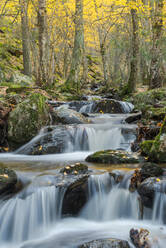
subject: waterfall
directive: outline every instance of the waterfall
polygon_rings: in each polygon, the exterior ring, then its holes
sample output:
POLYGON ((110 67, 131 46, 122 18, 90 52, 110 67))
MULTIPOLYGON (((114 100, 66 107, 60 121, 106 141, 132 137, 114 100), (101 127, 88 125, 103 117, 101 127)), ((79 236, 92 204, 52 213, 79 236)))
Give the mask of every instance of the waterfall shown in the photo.
POLYGON ((123 134, 122 131, 122 127, 111 123, 107 124, 79 125, 78 126, 72 125, 57 127, 58 126, 51 127, 51 131, 48 132, 49 127, 44 128, 44 130, 41 130, 40 134, 33 139, 28 143, 18 149, 15 153, 20 154, 35 154, 34 151, 38 151, 39 147, 42 147, 42 151, 46 154, 60 153, 64 152, 66 153, 80 151, 92 151, 92 152, 100 150, 113 149, 119 149, 130 150, 130 145, 135 139, 135 135, 131 131, 125 133, 123 128, 123 134))
POLYGON ((132 103, 128 102, 126 102, 120 101, 120 103, 122 107, 124 113, 129 113, 134 109, 134 105, 132 103))
POLYGON ((155 192, 154 205, 153 204, 152 215, 152 221, 155 223, 161 224, 165 224, 166 222, 166 194, 159 192, 155 192))
POLYGON ((85 208, 82 212, 82 216, 89 219, 105 221, 121 219, 122 218, 139 220, 139 206, 138 197, 137 193, 131 193, 128 189, 130 181, 131 173, 127 173, 124 177, 122 181, 117 184, 112 177, 108 174, 102 175, 91 176, 89 180, 89 196, 90 200, 85 208))
POLYGON ((0 241, 10 241, 19 242, 40 236, 46 230, 57 220, 60 219, 61 214, 62 202, 64 194, 64 191, 59 189, 54 186, 38 188, 31 188, 26 192, 22 192, 15 197, 10 199, 6 201, 0 201, 0 222, 1 220, 0 229, 0 241))

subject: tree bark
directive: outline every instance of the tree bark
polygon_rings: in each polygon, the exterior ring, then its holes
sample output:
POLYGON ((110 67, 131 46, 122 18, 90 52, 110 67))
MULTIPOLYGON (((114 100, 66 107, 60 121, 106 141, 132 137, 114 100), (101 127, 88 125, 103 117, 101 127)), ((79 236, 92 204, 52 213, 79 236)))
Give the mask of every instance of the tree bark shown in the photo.
POLYGON ((46 0, 39 0, 38 3, 38 26, 39 34, 38 38, 39 44, 39 66, 38 79, 38 83, 40 86, 45 85, 48 81, 48 55, 49 53, 48 48, 48 44, 47 25, 47 19, 46 4, 46 0))
POLYGON ((28 21, 28 0, 20 0, 21 12, 21 20, 22 38, 22 42, 23 54, 23 58, 24 74, 30 76, 31 78, 32 70, 31 64, 30 47, 29 28, 28 21))
POLYGON ((84 44, 84 33, 83 14, 83 0, 76 0, 75 20, 75 31, 74 44, 72 56, 71 66, 70 70, 69 75, 66 81, 66 85, 69 90, 73 90, 79 92, 80 88, 80 69, 83 58, 84 44))
POLYGON ((163 18, 162 13, 164 5, 164 1, 162 0, 157 0, 155 1, 154 12, 152 14, 151 21, 152 19, 152 43, 151 56, 152 56, 150 68, 150 77, 149 88, 151 89, 158 88, 162 86, 162 78, 160 68, 161 70, 161 51, 160 42, 162 37, 163 25, 163 18))
POLYGON ((139 29, 139 25, 137 12, 138 11, 134 8, 131 9, 132 27, 132 32, 131 49, 131 54, 130 69, 130 73, 128 81, 128 93, 131 93, 135 91, 136 89, 136 85, 138 78, 138 73, 139 55, 139 35, 138 31, 139 29))

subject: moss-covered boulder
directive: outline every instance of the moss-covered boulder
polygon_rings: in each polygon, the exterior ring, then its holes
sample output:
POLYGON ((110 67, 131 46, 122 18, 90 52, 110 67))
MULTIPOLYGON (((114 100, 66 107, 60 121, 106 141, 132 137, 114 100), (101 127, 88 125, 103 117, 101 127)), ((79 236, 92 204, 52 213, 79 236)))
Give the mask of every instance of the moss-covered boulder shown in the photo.
POLYGON ((41 128, 46 125, 50 123, 49 110, 48 106, 45 102, 46 100, 44 96, 40 94, 36 93, 27 98, 26 100, 16 106, 16 108, 10 113, 8 123, 9 126, 8 131, 8 135, 9 141, 13 142, 17 144, 23 144, 27 142, 36 135, 41 128))
POLYGON ((88 156, 86 159, 87 162, 101 163, 108 164, 133 164, 138 163, 140 162, 140 158, 136 152, 135 154, 119 150, 106 150, 104 151, 100 151, 96 152, 93 154, 88 156))
POLYGON ((16 183, 17 183, 17 177, 16 173, 12 170, 7 168, 2 168, 1 166, 0 171, 0 195, 2 196, 6 194, 7 193, 12 193, 10 192, 14 191, 16 183))
POLYGON ((140 146, 141 148, 142 154, 148 156, 149 161, 152 161, 161 163, 165 163, 166 161, 166 116, 161 127, 159 133, 154 140, 150 140, 142 142, 140 146))

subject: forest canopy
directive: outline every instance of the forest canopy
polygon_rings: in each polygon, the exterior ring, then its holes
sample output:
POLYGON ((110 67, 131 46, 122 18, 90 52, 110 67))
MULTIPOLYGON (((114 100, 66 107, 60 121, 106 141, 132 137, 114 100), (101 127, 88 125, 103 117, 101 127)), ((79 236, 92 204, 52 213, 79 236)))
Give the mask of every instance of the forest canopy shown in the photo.
POLYGON ((35 78, 37 84, 41 86, 48 85, 54 85, 59 82, 65 85, 64 89, 79 91, 81 88, 85 88, 88 83, 99 82, 106 86, 123 86, 125 91, 129 93, 134 91, 137 84, 147 85, 151 88, 161 87, 166 81, 166 51, 165 47, 166 7, 166 0, 160 0, 94 0, 90 1, 86 0, 2 0, 0 4, 0 28, 6 35, 5 45, 13 45, 23 49, 24 73, 35 78), (12 36, 6 36, 10 33, 12 36))

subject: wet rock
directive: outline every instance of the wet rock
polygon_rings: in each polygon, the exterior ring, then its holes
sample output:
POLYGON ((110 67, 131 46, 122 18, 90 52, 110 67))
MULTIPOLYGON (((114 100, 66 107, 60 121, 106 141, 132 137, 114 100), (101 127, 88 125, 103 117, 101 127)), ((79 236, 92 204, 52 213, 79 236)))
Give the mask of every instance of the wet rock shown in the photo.
POLYGON ((164 171, 163 169, 156 164, 150 162, 146 162, 141 165, 142 166, 140 170, 138 169, 135 170, 131 178, 130 183, 129 190, 132 192, 134 192, 142 182, 146 179, 150 177, 159 177, 163 175, 164 171))
POLYGON ((129 188, 130 192, 134 192, 138 187, 142 181, 142 179, 141 174, 139 169, 136 169, 133 174, 131 178, 129 188))
POLYGON ((78 246, 78 248, 128 248, 130 247, 127 241, 116 239, 99 239, 101 240, 96 240, 86 243, 82 245, 78 246))
POLYGON ((69 184, 65 193, 62 206, 62 215, 77 216, 85 204, 87 203, 88 199, 88 179, 89 175, 88 174, 84 174, 76 178, 76 179, 73 183, 69 184))
POLYGON ((141 171, 140 169, 141 177, 142 181, 143 181, 148 178, 151 177, 159 177, 163 175, 164 171, 160 166, 154 163, 148 162, 144 163, 141 166, 141 171))
POLYGON ((137 248, 149 248, 151 247, 149 242, 148 239, 149 231, 145 229, 140 229, 140 231, 139 231, 136 229, 131 229, 130 232, 130 237, 132 242, 135 246, 137 248))
POLYGON ((106 150, 104 151, 100 151, 88 156, 86 159, 87 162, 103 163, 110 164, 122 164, 126 163, 128 164, 139 163, 141 158, 136 154, 131 153, 120 150, 106 150))
POLYGON ((141 119, 142 114, 143 113, 140 112, 136 113, 130 114, 130 116, 128 116, 125 120, 126 123, 132 123, 141 119))
POLYGON ((100 99, 102 100, 84 101, 79 102, 77 101, 71 102, 69 103, 69 107, 75 108, 76 111, 84 112, 89 113, 126 113, 130 112, 133 108, 133 106, 131 103, 118 101, 113 99, 100 99))
POLYGON ((88 150, 89 147, 88 142, 86 130, 82 127, 73 126, 67 125, 61 125, 63 126, 58 125, 56 126, 48 126, 42 129, 38 136, 37 136, 27 144, 20 148, 16 151, 18 154, 37 155, 51 154, 60 153, 67 151, 72 151, 75 147, 79 150, 88 150))
POLYGON ((54 124, 59 124, 57 123, 66 124, 81 124, 90 122, 82 115, 82 114, 75 111, 71 109, 67 108, 67 105, 64 105, 60 107, 52 112, 53 125, 54 124))
POLYGON ((29 141, 29 140, 35 136, 42 127, 50 123, 50 118, 47 104, 45 102, 45 97, 40 94, 35 93, 26 99, 26 100, 19 104, 18 104, 14 110, 10 112, 8 123, 9 124, 8 133, 9 140, 17 144, 22 144, 29 141))
POLYGON ((84 164, 78 163, 75 164, 66 166, 59 171, 65 175, 74 174, 75 174, 75 175, 84 173, 88 172, 88 166, 84 164))
POLYGON ((6 194, 13 192, 15 189, 15 188, 17 181, 17 177, 16 173, 12 170, 7 168, 0 168, 0 195, 1 197, 5 195, 6 194))
POLYGON ((154 199, 155 193, 156 192, 166 193, 166 178, 162 178, 150 177, 143 181, 139 186, 137 190, 141 198, 143 205, 149 208, 152 208, 154 199))

